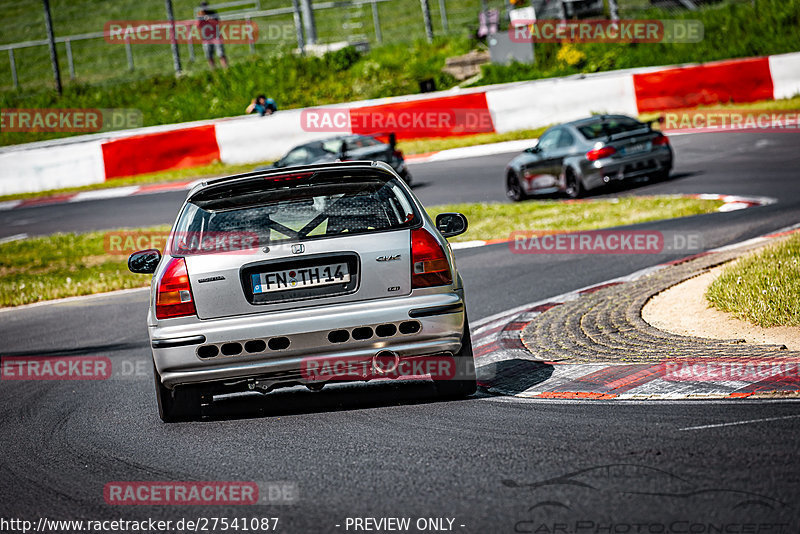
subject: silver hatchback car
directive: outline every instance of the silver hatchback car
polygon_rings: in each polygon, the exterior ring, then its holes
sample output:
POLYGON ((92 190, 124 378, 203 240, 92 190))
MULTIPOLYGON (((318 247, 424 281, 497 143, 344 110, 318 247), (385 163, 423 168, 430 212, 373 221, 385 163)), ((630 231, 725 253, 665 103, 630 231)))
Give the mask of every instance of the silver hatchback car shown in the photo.
POLYGON ((147 323, 153 353, 156 394, 160 416, 165 422, 195 418, 216 394, 240 391, 268 392, 278 387, 304 385, 315 391, 332 382, 430 375, 440 394, 450 397, 467 396, 477 389, 462 281, 446 238, 466 232, 467 219, 459 213, 439 214, 434 224, 405 182, 383 162, 341 162, 264 171, 210 180, 196 185, 189 193, 172 228, 164 253, 154 249, 132 253, 128 263, 131 272, 154 274, 147 323))

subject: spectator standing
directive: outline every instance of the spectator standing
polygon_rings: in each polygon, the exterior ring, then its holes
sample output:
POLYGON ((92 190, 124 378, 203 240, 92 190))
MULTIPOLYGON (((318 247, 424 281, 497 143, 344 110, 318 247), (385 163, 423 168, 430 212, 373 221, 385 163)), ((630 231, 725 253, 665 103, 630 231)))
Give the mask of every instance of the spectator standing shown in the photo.
POLYGON ((209 8, 208 2, 204 1, 199 5, 197 23, 202 42, 202 48, 210 66, 213 70, 215 66, 214 53, 216 53, 222 67, 227 68, 228 64, 223 43, 221 38, 220 27, 220 20, 217 12, 209 8))

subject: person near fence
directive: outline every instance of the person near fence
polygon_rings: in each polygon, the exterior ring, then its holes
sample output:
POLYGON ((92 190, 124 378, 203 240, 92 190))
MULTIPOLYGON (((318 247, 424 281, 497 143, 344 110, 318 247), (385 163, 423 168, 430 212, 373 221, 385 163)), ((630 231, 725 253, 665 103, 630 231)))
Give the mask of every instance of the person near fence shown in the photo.
POLYGON ((205 55, 211 68, 215 68, 214 52, 215 52, 223 68, 227 68, 228 64, 223 43, 220 34, 220 20, 217 12, 210 8, 208 2, 202 1, 198 10, 197 23, 202 41, 202 47, 205 55))
POLYGON ((261 116, 270 115, 277 111, 277 106, 274 100, 265 96, 266 95, 261 94, 251 101, 250 105, 246 109, 246 113, 259 113, 261 116))

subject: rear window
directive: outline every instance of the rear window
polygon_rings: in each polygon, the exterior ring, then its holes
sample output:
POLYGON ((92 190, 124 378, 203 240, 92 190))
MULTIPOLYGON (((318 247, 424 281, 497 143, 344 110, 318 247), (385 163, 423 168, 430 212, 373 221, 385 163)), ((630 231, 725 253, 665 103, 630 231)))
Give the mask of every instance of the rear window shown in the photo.
POLYGON ((576 127, 584 137, 589 140, 605 137, 625 132, 632 131, 644 128, 644 124, 633 119, 624 117, 612 118, 576 127))
POLYGON ((353 150, 361 148, 377 146, 382 143, 378 140, 369 136, 353 136, 351 137, 339 138, 326 141, 323 142, 323 147, 330 152, 339 152, 343 142, 345 143, 345 148, 348 150, 353 150))
POLYGON ((193 254, 226 251, 230 242, 224 236, 231 236, 238 242, 252 242, 253 246, 301 241, 319 238, 386 231, 414 226, 421 220, 413 204, 396 179, 366 178, 362 176, 339 177, 334 180, 302 180, 298 183, 260 179, 246 183, 252 187, 243 187, 238 183, 235 189, 207 195, 188 203, 175 227, 172 252, 178 254, 193 254))

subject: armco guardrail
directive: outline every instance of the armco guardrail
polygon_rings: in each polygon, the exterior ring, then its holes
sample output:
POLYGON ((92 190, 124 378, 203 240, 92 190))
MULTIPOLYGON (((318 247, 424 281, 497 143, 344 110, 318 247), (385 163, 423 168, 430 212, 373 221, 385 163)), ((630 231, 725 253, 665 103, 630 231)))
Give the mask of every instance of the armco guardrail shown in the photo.
MULTIPOLYGON (((484 131, 505 132, 520 129, 527 129, 578 118, 597 112, 636 114, 640 112, 725 103, 787 98, 800 93, 800 52, 768 57, 750 58, 676 67, 655 67, 498 85, 464 90, 414 95, 326 106, 326 110, 340 110, 350 116, 391 115, 412 110, 458 110, 489 118, 484 131), (362 113, 352 111, 364 108, 362 113)), ((154 127, 70 138, 58 141, 6 147, 0 151, 0 194, 38 191, 97 183, 125 176, 205 164, 218 159, 226 163, 245 163, 276 159, 297 144, 334 135, 331 131, 311 131, 304 127, 304 108, 279 112, 267 117, 250 116, 154 127)), ((446 134, 440 129, 428 130, 421 128, 397 130, 399 140, 446 134)), ((349 123, 336 131, 343 133, 387 131, 385 123, 364 127, 363 119, 356 129, 349 123)), ((463 131, 454 128, 449 135, 463 135, 463 131)))

